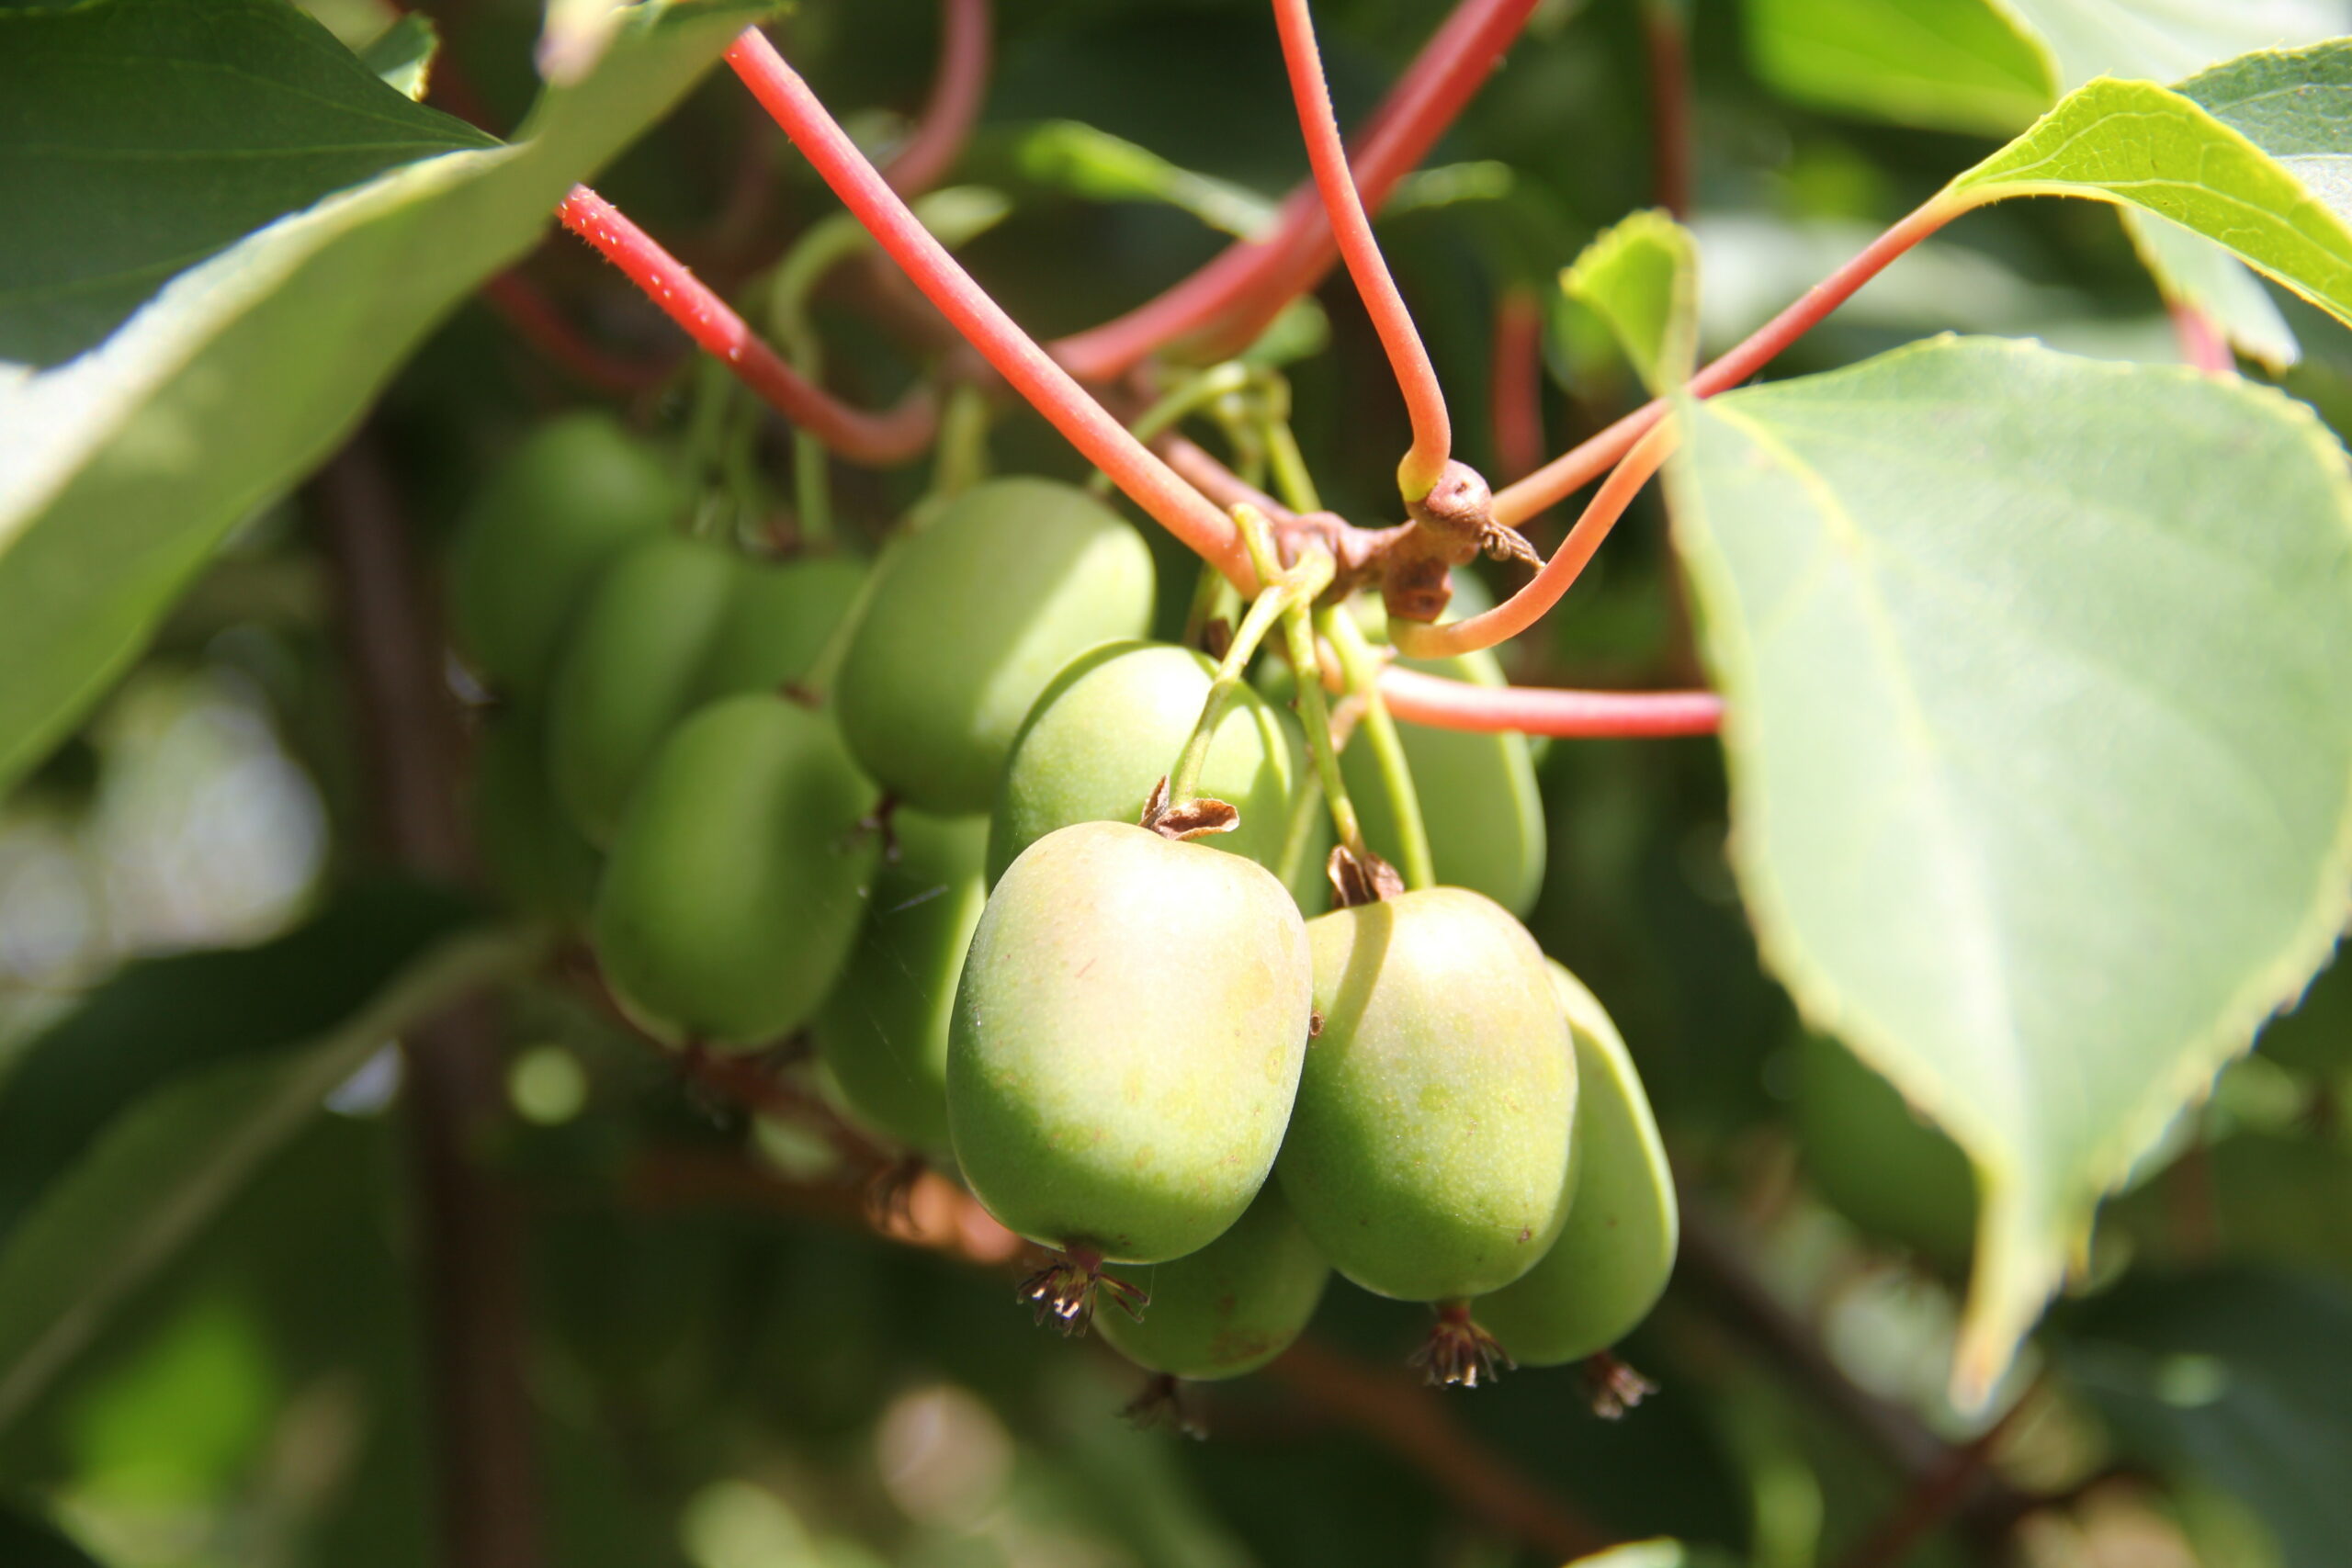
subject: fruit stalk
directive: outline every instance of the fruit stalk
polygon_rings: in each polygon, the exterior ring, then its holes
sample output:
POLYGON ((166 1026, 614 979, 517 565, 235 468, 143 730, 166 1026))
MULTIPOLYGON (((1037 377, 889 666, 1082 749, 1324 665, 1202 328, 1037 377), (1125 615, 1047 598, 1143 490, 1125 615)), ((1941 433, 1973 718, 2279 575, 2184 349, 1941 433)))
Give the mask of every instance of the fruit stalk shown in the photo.
MULTIPOLYGON (((1128 424, 1129 433, 1139 442, 1148 444, 1184 419, 1227 395, 1243 390, 1250 383, 1251 369, 1240 361, 1226 361, 1183 378, 1128 424)), ((1111 475, 1099 468, 1087 480, 1087 489, 1100 494, 1112 485, 1111 475)))
MULTIPOLYGON (((1703 400, 1743 383, 1904 254, 1970 208, 1968 200, 1939 193, 1886 231, 1861 252, 1743 342, 1698 372, 1688 385, 1689 393, 1703 400)), ((1494 493, 1493 516, 1499 525, 1515 527, 1603 474, 1624 457, 1637 441, 1663 418, 1668 406, 1663 399, 1651 401, 1532 473, 1494 493)))
POLYGON ((729 49, 725 58, 832 189, 930 300, 1008 381, 1135 502, 1195 552, 1216 562, 1246 591, 1254 591, 1248 556, 1228 519, 1124 428, 984 292, 907 209, 763 33, 751 28, 729 49))
POLYGON ((1480 614, 1441 626, 1398 619, 1391 625, 1391 636, 1400 653, 1417 659, 1443 658, 1492 647, 1529 628, 1549 612, 1580 574, 1634 497, 1671 454, 1679 439, 1678 424, 1668 420, 1655 425, 1633 448, 1594 496, 1572 530, 1533 579, 1504 603, 1480 614))
POLYGON ((1445 400, 1431 362, 1377 243, 1348 164, 1322 67, 1306 0, 1275 0, 1273 7, 1287 71, 1314 178, 1345 265, 1368 311, 1405 400, 1412 429, 1412 442, 1398 467, 1398 486, 1407 503, 1420 502, 1435 486, 1451 457, 1452 433, 1445 400))
POLYGON ((890 466, 912 460, 928 447, 936 431, 936 408, 928 390, 920 389, 890 411, 879 414, 850 408, 799 376, 719 297, 636 224, 585 185, 575 186, 556 209, 562 225, 594 247, 707 351, 728 366, 756 394, 845 459, 876 466, 890 466))
POLYGON ((1349 692, 1363 695, 1366 707, 1360 726, 1369 741, 1397 826, 1401 873, 1408 890, 1436 886, 1434 863, 1425 820, 1404 748, 1381 688, 1383 671, 1377 656, 1345 606, 1333 606, 1319 616, 1317 623, 1340 658, 1349 692))
MULTIPOLYGON (((1055 356, 1084 381, 1107 380, 1122 374, 1163 345, 1192 337, 1209 339, 1227 353, 1248 344, 1293 299, 1315 288, 1339 255, 1322 206, 1311 183, 1295 189, 1284 202, 1274 232, 1261 240, 1238 243, 1166 292, 1125 315, 1050 344, 1055 356)), ((1453 122, 1524 25, 1537 0, 1463 0, 1431 38, 1368 121, 1352 164, 1353 178, 1367 203, 1376 208, 1453 122)))
MULTIPOLYGON (((1248 666, 1264 639, 1283 615, 1295 608, 1309 605, 1329 583, 1334 570, 1329 554, 1316 549, 1260 592, 1216 671, 1201 716, 1169 776, 1169 802, 1177 807, 1193 800, 1201 772, 1226 709, 1243 684, 1248 666)), ((1250 534, 1261 535, 1268 525, 1262 515, 1249 508, 1236 508, 1237 524, 1250 534)), ((1252 558, 1272 562, 1272 547, 1262 539, 1253 542, 1252 558)))

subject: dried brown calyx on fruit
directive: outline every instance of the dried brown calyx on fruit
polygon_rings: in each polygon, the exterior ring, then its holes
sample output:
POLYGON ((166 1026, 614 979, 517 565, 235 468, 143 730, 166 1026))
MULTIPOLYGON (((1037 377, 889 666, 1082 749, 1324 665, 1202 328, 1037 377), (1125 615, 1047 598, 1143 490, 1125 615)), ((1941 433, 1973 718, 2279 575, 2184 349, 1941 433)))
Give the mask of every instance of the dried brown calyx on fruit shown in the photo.
POLYGON ((1100 1256, 1073 1250, 1056 1256, 1052 1261, 1023 1281, 1016 1297, 1032 1307, 1037 1325, 1051 1323, 1066 1336, 1084 1335, 1091 1320, 1098 1294, 1107 1294, 1121 1308, 1139 1322, 1149 1301, 1148 1293, 1133 1283, 1103 1273, 1100 1256))
POLYGON ((1334 847, 1328 859, 1326 870, 1340 908, 1354 908, 1397 897, 1405 891, 1403 880, 1395 867, 1369 850, 1360 854, 1342 845, 1334 847))
POLYGON ((1234 831, 1240 824, 1240 812, 1228 802, 1210 797, 1200 797, 1176 804, 1169 802, 1169 779, 1164 775, 1154 784, 1138 821, 1138 825, 1163 837, 1181 841, 1205 836, 1234 831))

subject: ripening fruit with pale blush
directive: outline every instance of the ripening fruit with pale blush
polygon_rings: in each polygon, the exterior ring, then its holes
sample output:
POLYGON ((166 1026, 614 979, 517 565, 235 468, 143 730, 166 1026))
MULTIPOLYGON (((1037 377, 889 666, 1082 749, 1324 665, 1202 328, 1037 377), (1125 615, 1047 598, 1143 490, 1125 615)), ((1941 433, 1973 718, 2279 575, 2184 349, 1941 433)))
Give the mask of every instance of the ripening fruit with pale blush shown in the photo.
MULTIPOLYGON (((1027 846, 1055 829, 1085 820, 1136 822, 1155 783, 1168 773, 1195 727, 1213 682, 1214 663, 1195 651, 1171 644, 1124 641, 1093 648, 1065 667, 1041 694, 1018 733, 998 789, 989 840, 989 872, 992 882, 1027 846)), ((1227 801, 1240 812, 1237 829, 1198 841, 1274 866, 1282 852, 1299 761, 1282 718, 1253 688, 1242 687, 1222 715, 1194 793, 1227 801)))
POLYGON ((746 1046, 772 1042, 807 1022, 842 973, 860 926, 878 852, 878 834, 860 824, 876 802, 875 787, 857 772, 829 716, 779 696, 753 694, 722 699, 693 715, 661 746, 646 770, 611 849, 595 910, 594 939, 608 983, 632 1016, 662 1038, 746 1046))
POLYGON ((819 1015, 811 1033, 831 1096, 852 1122, 927 1155, 944 1155, 950 1148, 945 1094, 945 1065, 956 990, 966 953, 987 898, 981 872, 989 827, 980 818, 937 818, 900 810, 890 818, 899 856, 877 870, 864 926, 846 972, 819 1015))
POLYGON ((635 438, 606 414, 571 414, 541 424, 494 470, 460 517, 452 547, 449 608, 456 639, 480 671, 508 695, 531 696, 543 689, 566 626, 602 570, 622 550, 658 531, 683 508, 684 492, 676 475, 655 449, 635 438))
MULTIPOLYGON (((1450 730, 1418 725, 1401 725, 1398 730, 1426 823, 1436 880, 1482 893, 1521 917, 1532 908, 1543 886, 1547 851, 1545 818, 1529 741, 1524 735, 1450 730)), ((1340 757, 1343 773, 1371 849, 1393 862, 1402 853, 1395 818, 1369 741, 1360 728, 1340 757)), ((1406 668, 1482 686, 1499 687, 1509 683, 1498 659, 1488 649, 1441 660, 1400 661, 1406 668)), ((1457 571, 1454 602, 1445 619, 1458 619, 1489 607, 1489 597, 1475 577, 1457 571)))
POLYGON ((1578 1066, 1578 1101, 1571 1206, 1560 1235, 1544 1258, 1522 1279, 1475 1303, 1476 1318, 1521 1365, 1547 1366, 1580 1359, 1610 1348, 1642 1321, 1662 1293, 1671 1273, 1679 1242, 1679 1209, 1671 1175, 1645 1092, 1622 1037, 1593 995, 1563 966, 1547 960, 1550 975, 1573 1034, 1578 1066))
POLYGON ((642 543, 617 558, 597 582, 566 637, 552 682, 548 725, 548 765, 558 796, 592 841, 609 841, 647 760, 676 724, 702 704, 723 695, 775 688, 806 676, 850 610, 862 573, 853 562, 830 559, 761 564, 717 543, 664 536, 642 543))
POLYGON ((1311 1319, 1328 1281, 1329 1267, 1289 1211, 1277 1182, 1268 1182, 1243 1215, 1226 1232, 1196 1253, 1159 1265, 1133 1278, 1150 1298, 1139 1319, 1116 1307, 1095 1314, 1093 1326, 1114 1348, 1145 1370, 1203 1382, 1237 1377, 1264 1366, 1295 1342, 1311 1319))
POLYGON ((1291 1111, 1310 1025, 1311 968, 1305 926, 1286 889, 1257 863, 1122 823, 1084 823, 1063 829, 1032 844, 998 882, 972 940, 957 994, 948 1061, 948 1108, 955 1154, 974 1193, 1009 1228, 1048 1246, 1123 1262, 1157 1262, 1198 1251, 1236 1222, 1265 1182, 1291 1111))
POLYGON ((1528 1271, 1550 1246, 1564 1218, 1577 1086, 1570 1034, 1538 948, 1520 922, 1490 899, 1464 889, 1439 887, 1327 914, 1308 923, 1321 1031, 1309 1051, 1278 1172, 1286 1196, 1306 1232, 1340 1272, 1374 1293, 1407 1300, 1444 1301, 1494 1292, 1528 1271))
POLYGON ((1010 477, 968 489, 885 556, 861 622, 850 639, 836 689, 845 737, 863 767, 897 798, 927 813, 958 815, 988 811, 1014 735, 1042 690, 1073 657, 1097 643, 1140 635, 1152 607, 1153 570, 1149 549, 1133 528, 1080 489, 1043 479, 1010 477))

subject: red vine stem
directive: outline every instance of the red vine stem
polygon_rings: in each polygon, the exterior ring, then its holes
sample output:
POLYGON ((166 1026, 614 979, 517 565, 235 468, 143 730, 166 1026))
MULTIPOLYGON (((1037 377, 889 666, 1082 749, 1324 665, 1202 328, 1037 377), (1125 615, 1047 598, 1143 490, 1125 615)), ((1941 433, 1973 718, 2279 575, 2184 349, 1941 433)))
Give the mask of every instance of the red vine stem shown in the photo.
MULTIPOLYGON (((1860 254, 1741 344, 1699 372, 1688 385, 1692 396, 1711 397, 1745 381, 1897 258, 1965 210, 1972 203, 1941 192, 1883 233, 1860 254)), ((1650 402, 1525 478, 1495 493, 1492 513, 1497 522, 1514 527, 1607 472, 1660 420, 1668 405, 1661 400, 1650 402)))
POLYGON ((1657 203, 1677 220, 1686 220, 1690 208, 1693 158, 1688 29, 1683 0, 1645 0, 1642 6, 1645 49, 1649 74, 1653 160, 1653 187, 1657 203))
POLYGON ((837 195, 924 295, 1021 394, 1134 502, 1193 550, 1219 568, 1247 592, 1256 581, 1240 536, 1227 516, 1139 442, 1054 361, 982 290, 907 209, 762 32, 752 28, 739 37, 724 57, 837 195))
MULTIPOLYGON (((1158 348, 1181 339, 1214 333, 1216 349, 1244 346, 1292 299, 1315 287, 1339 254, 1322 205, 1311 183, 1295 189, 1284 202, 1274 232, 1260 240, 1236 243, 1205 266, 1155 299, 1122 317, 1049 344, 1057 358, 1082 380, 1100 381, 1119 377, 1158 348)), ((1375 209, 1459 114, 1527 21, 1538 0, 1462 0, 1392 89, 1363 130, 1362 149, 1352 161, 1353 179, 1365 203, 1375 209)))
POLYGON ((1495 451, 1501 478, 1521 479, 1542 466, 1544 447, 1542 397, 1544 310, 1536 291, 1524 284, 1515 284, 1507 288, 1497 304, 1492 344, 1489 396, 1495 451))
POLYGON ((1577 524, 1533 580, 1505 602, 1483 613, 1439 626, 1395 619, 1389 628, 1398 652, 1417 660, 1448 657, 1491 647, 1522 632, 1549 612, 1580 574, 1633 500, 1672 452, 1679 437, 1675 423, 1657 423, 1636 445, 1591 499, 1577 524))
POLYGON ((1413 433, 1411 444, 1398 466, 1398 485, 1408 503, 1423 500, 1440 479, 1451 456, 1452 431, 1444 397, 1430 357, 1378 245, 1351 173, 1332 106, 1306 0, 1273 0, 1274 16, 1313 176, 1343 260, 1370 316, 1406 403, 1413 433))
POLYGON ((1381 673, 1380 691, 1395 718, 1431 728, 1486 732, 1510 731, 1562 738, 1649 738, 1712 734, 1719 729, 1724 706, 1720 696, 1706 691, 1620 692, 1476 685, 1390 665, 1381 673))
POLYGON ((937 75, 916 131, 882 171, 890 187, 903 197, 915 196, 937 183, 960 154, 982 106, 991 62, 990 0, 943 0, 941 52, 937 75))
POLYGON ((623 360, 583 338, 537 287, 518 270, 494 276, 482 287, 481 296, 517 335, 548 359, 598 390, 614 393, 639 392, 659 384, 677 369, 675 361, 640 362, 623 360))
POLYGON ((576 185, 556 211, 563 226, 598 250, 706 350, 725 364, 758 395, 837 455, 854 461, 880 467, 911 461, 928 448, 937 430, 937 408, 928 390, 920 389, 886 413, 869 413, 845 405, 797 374, 712 290, 633 222, 589 187, 576 185))

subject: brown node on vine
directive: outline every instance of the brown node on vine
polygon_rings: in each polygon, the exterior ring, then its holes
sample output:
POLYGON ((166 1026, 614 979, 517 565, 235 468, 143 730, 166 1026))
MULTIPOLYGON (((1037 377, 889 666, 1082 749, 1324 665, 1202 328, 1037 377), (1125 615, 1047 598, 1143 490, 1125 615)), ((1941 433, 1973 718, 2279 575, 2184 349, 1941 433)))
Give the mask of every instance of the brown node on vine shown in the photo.
POLYGON ((1326 870, 1340 908, 1355 908, 1398 897, 1406 891, 1403 879, 1393 865, 1368 850, 1360 855, 1344 845, 1335 846, 1327 861, 1326 870))
POLYGON ((876 1229, 886 1234, 913 1231, 916 1227, 913 1207, 915 1192, 930 1165, 920 1154, 908 1153, 877 1167, 866 1179, 862 1195, 867 1222, 876 1229))
POLYGON ((798 706, 811 710, 820 709, 824 704, 821 694, 813 688, 800 682, 791 681, 781 683, 776 690, 779 695, 798 706))
POLYGON ((1101 1254, 1074 1246, 1058 1254, 1046 1266, 1025 1279, 1018 1289, 1017 1299, 1032 1306, 1035 1322, 1041 1325, 1050 1322, 1066 1336, 1083 1336, 1091 1323, 1098 1292, 1105 1293, 1132 1318, 1140 1323, 1149 1294, 1131 1282, 1103 1273, 1101 1254))
POLYGON ((1421 1347, 1410 1358, 1411 1364, 1423 1368, 1430 1384, 1472 1388, 1497 1381, 1502 1370, 1516 1370, 1516 1364, 1497 1340, 1473 1319, 1469 1302, 1456 1301, 1437 1305, 1437 1320, 1421 1347))
POLYGON ((1587 1359, 1582 1364, 1588 1396, 1595 1415, 1605 1420, 1616 1421, 1648 1396, 1657 1392, 1657 1385, 1627 1363, 1604 1350, 1587 1359))
POLYGON ((1179 841, 1233 831, 1240 825, 1239 810, 1228 803, 1211 797, 1201 797, 1171 806, 1169 797, 1169 778, 1163 774, 1153 786, 1139 818, 1138 825, 1167 839, 1179 841))
POLYGON ((1182 1435, 1201 1441, 1208 1436, 1205 1414, 1182 1381, 1169 1373, 1151 1374, 1136 1396, 1122 1408, 1121 1416, 1141 1430, 1164 1426, 1182 1435))
POLYGON ((1484 556, 1540 569, 1543 559, 1522 535, 1495 520, 1491 491, 1482 475, 1458 460, 1450 460, 1440 480, 1423 499, 1407 505, 1412 522, 1401 535, 1387 538, 1379 551, 1377 568, 1385 605, 1392 617, 1419 622, 1434 622, 1451 601, 1450 570, 1484 556))

